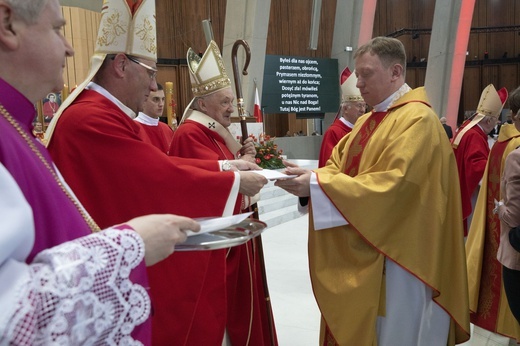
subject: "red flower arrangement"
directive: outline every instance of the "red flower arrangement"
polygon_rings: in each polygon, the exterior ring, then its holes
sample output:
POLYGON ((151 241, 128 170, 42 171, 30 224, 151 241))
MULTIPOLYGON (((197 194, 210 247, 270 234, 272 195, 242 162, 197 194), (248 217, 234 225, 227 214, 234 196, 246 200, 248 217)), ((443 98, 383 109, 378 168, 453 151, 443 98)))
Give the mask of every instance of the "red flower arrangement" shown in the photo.
POLYGON ((278 150, 278 145, 273 142, 274 138, 272 138, 268 135, 261 134, 258 142, 254 135, 251 135, 254 141, 255 147, 257 153, 255 157, 256 163, 261 167, 265 169, 280 169, 285 167, 280 156, 283 154, 283 150, 278 150))

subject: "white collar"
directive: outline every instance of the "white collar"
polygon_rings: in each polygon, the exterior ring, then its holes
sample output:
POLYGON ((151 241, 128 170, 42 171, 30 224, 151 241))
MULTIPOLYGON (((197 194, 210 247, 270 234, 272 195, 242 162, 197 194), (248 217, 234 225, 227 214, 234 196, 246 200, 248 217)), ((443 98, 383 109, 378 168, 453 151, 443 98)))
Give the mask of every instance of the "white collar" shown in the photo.
POLYGON ((353 128, 354 126, 354 124, 353 124, 344 118, 342 117, 340 117, 339 120, 344 124, 350 128, 353 128))
POLYGON ((131 118, 134 119, 136 116, 135 112, 125 105, 120 101, 104 88, 101 86, 93 82, 90 82, 86 87, 85 89, 90 90, 92 90, 104 96, 111 101, 126 114, 131 118))
POLYGON ((149 116, 142 112, 139 112, 138 116, 134 119, 136 121, 145 125, 152 126, 158 126, 159 120, 159 118, 154 118, 149 116))
POLYGON ((395 102, 412 89, 405 83, 398 90, 392 94, 386 99, 380 103, 374 106, 374 112, 384 112, 388 110, 395 102))
POLYGON ((231 152, 235 155, 240 151, 242 145, 235 140, 229 130, 223 126, 214 119, 208 116, 208 115, 196 110, 192 110, 188 115, 189 116, 186 120, 190 120, 198 123, 202 125, 210 130, 219 134, 221 138, 225 141, 226 145, 231 152))

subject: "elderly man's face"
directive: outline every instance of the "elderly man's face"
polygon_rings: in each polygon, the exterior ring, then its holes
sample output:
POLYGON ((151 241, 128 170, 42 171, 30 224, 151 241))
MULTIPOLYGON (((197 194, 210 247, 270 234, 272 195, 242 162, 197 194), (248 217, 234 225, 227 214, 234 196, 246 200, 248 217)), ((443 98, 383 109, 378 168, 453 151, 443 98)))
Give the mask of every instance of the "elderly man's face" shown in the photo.
POLYGON ((355 123, 358 118, 366 112, 366 103, 363 101, 347 101, 342 104, 344 118, 353 124, 355 123))
POLYGON ((219 123, 226 128, 230 126, 231 122, 231 116, 234 110, 233 102, 235 98, 233 93, 230 87, 223 89, 216 92, 203 98, 199 102, 200 110, 207 115, 215 120, 219 123))

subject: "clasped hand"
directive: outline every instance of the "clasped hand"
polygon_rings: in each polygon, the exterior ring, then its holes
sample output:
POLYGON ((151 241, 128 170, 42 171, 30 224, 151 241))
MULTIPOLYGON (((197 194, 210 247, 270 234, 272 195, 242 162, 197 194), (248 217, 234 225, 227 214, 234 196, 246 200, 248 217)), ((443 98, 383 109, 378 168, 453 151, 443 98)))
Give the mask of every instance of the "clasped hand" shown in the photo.
POLYGON ((242 160, 243 160, 254 163, 257 152, 254 143, 253 138, 249 137, 244 141, 242 148, 241 146, 241 148, 238 153, 238 157, 242 160))
POLYGON ((310 196, 310 186, 311 170, 301 168, 294 164, 287 161, 282 162, 287 168, 282 172, 288 175, 297 175, 297 177, 292 179, 280 179, 275 182, 275 186, 277 186, 294 195, 300 197, 306 197, 310 196))

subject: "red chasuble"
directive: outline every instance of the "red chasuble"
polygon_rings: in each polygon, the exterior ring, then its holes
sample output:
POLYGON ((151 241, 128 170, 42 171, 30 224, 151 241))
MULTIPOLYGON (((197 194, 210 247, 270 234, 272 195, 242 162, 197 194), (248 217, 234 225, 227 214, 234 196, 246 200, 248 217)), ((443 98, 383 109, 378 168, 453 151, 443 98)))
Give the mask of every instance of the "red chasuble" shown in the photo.
POLYGON ((461 140, 459 145, 454 150, 458 168, 461 194, 465 237, 467 234, 467 219, 472 212, 471 197, 483 176, 490 150, 486 133, 477 125, 466 132, 461 140))
POLYGON ((331 154, 333 149, 342 137, 351 132, 352 128, 349 127, 339 119, 336 119, 333 123, 325 133, 322 141, 319 158, 319 163, 318 167, 324 167, 331 154))
MULTIPOLYGON (((246 244, 225 250, 217 250, 226 253, 225 257, 227 296, 227 315, 226 328, 232 345, 246 345, 255 346, 270 345, 270 338, 268 312, 266 308, 261 264, 257 254, 257 247, 254 239, 246 244)), ((175 133, 169 155, 192 158, 219 160, 234 160, 234 154, 229 150, 221 136, 204 125, 188 119, 178 127, 175 133)), ((237 202, 233 214, 241 213, 240 206, 243 195, 238 195, 237 202)))
MULTIPOLYGON (((222 215, 234 181, 234 172, 221 172, 217 162, 169 157, 152 145, 142 132, 142 128, 112 102, 95 91, 85 90, 65 111, 57 124, 49 149, 57 165, 84 206, 101 227, 123 222, 138 216, 156 213, 170 213, 194 217, 222 215)), ((222 295, 225 289, 225 282, 223 253, 218 251, 201 251, 197 252, 176 252, 166 260, 148 268, 152 302, 152 332, 154 345, 220 345, 223 339, 226 308, 222 295)))
POLYGON ((148 136, 151 143, 163 152, 167 154, 173 137, 173 130, 166 124, 160 121, 157 126, 153 126, 145 124, 139 123, 146 134, 148 136))

